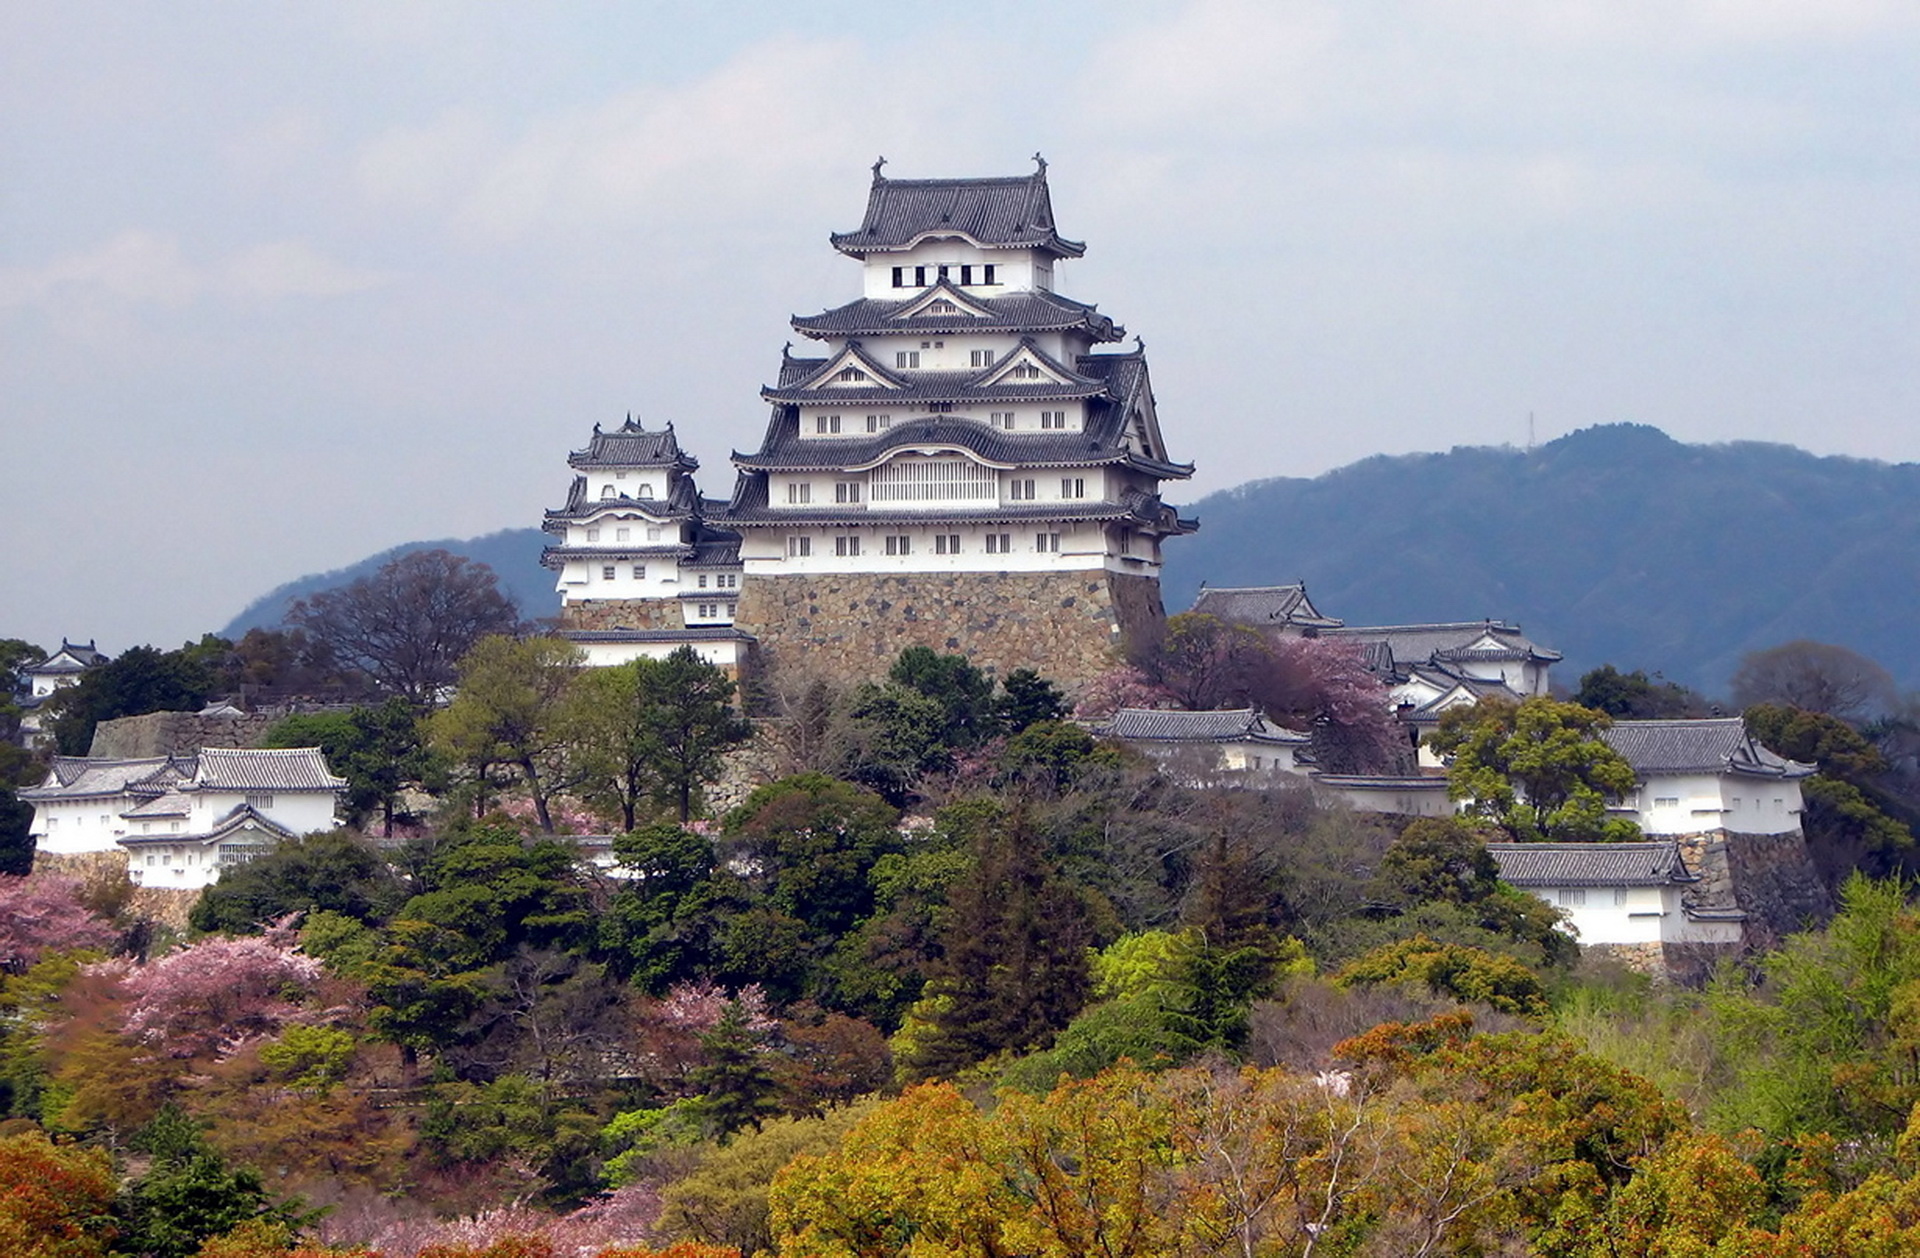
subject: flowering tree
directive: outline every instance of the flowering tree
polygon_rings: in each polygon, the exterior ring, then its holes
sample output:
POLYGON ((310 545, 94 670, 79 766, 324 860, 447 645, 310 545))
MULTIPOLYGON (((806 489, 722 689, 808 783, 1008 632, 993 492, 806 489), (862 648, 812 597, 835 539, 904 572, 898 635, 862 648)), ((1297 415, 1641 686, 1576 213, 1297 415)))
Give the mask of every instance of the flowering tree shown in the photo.
POLYGON ((228 1056, 246 1043, 276 1035, 302 1014, 298 1002, 316 991, 323 971, 320 962, 298 951, 275 935, 205 940, 125 973, 124 986, 131 999, 124 1027, 127 1035, 157 1046, 170 1057, 228 1056))
POLYGON ((0 971, 21 973, 38 961, 45 952, 111 948, 118 938, 117 931, 87 908, 81 898, 81 883, 76 879, 52 874, 26 877, 0 876, 0 971))
POLYGON ((1321 638, 1275 637, 1267 645, 1268 662, 1257 680, 1256 696, 1269 715, 1311 725, 1317 731, 1316 750, 1327 769, 1352 772, 1389 768, 1404 743, 1389 708, 1386 687, 1365 665, 1361 647, 1357 643, 1321 638))
POLYGON ((1075 717, 1082 720, 1106 720, 1121 708, 1169 708, 1177 706, 1178 701, 1171 691, 1157 683, 1141 669, 1132 665, 1122 665, 1096 675, 1081 688, 1074 710, 1075 717))

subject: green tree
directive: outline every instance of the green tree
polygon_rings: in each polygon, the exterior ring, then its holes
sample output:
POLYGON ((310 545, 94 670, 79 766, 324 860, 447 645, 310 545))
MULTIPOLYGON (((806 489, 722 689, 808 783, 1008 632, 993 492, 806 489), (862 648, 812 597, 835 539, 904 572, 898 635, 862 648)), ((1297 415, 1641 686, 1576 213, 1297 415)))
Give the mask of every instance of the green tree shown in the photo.
POLYGON ((656 666, 653 660, 640 659, 616 666, 584 669, 567 700, 566 727, 580 771, 580 793, 590 804, 619 813, 623 831, 634 831, 643 805, 658 791, 659 781, 649 703, 652 689, 647 674, 656 666))
POLYGON ((288 913, 327 910, 362 921, 384 920, 405 898, 404 886, 382 857, 362 836, 349 831, 334 831, 284 840, 251 862, 225 872, 220 881, 204 889, 188 916, 195 931, 250 934, 288 913))
POLYGON ((1545 697, 1531 697, 1519 703, 1493 698, 1445 712, 1430 742, 1435 751, 1449 759, 1449 798, 1470 801, 1470 810, 1493 821, 1517 841, 1583 841, 1631 839, 1639 834, 1632 822, 1606 816, 1606 806, 1632 790, 1636 779, 1631 765, 1599 736, 1612 722, 1604 713, 1545 697))
POLYGON ((243 1223, 258 1219, 296 1225, 307 1221, 297 1202, 273 1202, 257 1172, 232 1168, 206 1143, 195 1123, 171 1103, 134 1138, 134 1146, 152 1156, 148 1170, 124 1188, 114 1210, 121 1234, 117 1242, 121 1251, 147 1258, 192 1258, 204 1240, 227 1233, 243 1223))
POLYGON ((466 768, 483 791, 489 769, 504 764, 514 767, 532 802, 540 829, 554 833, 550 799, 569 784, 571 743, 567 736, 564 702, 580 668, 578 649, 562 639, 491 637, 482 639, 458 664, 458 689, 452 703, 429 719, 433 743, 466 768))
POLYGON ((1801 820, 1814 860, 1831 886, 1839 884, 1855 869, 1877 877, 1910 871, 1913 860, 1914 836, 1910 821, 1913 812, 1883 787, 1888 765, 1881 751, 1852 725, 1833 715, 1775 704, 1758 704, 1744 713, 1747 731, 1769 749, 1792 760, 1815 765, 1820 772, 1802 782, 1804 810, 1801 820))
POLYGON ((1001 681, 1001 691, 994 703, 994 714, 1007 733, 1016 735, 1037 723, 1063 721, 1071 712, 1059 687, 1032 668, 1012 668, 1001 681))
POLYGON ((707 970, 718 954, 724 891, 715 881, 716 857, 711 841, 671 823, 656 823, 614 839, 614 851, 625 875, 598 924, 600 946, 612 955, 614 967, 652 994, 664 993, 672 984, 692 980, 707 970))
POLYGON ((752 879, 772 907, 804 924, 810 934, 830 943, 875 910, 874 867, 883 856, 901 850, 897 810, 872 792, 821 774, 803 774, 758 788, 726 819, 725 838, 729 851, 747 859, 758 871, 752 879))
POLYGON ((718 775, 727 750, 752 738, 752 726, 731 707, 736 687, 719 668, 701 659, 690 646, 682 646, 641 676, 646 680, 646 732, 656 778, 654 797, 674 810, 682 824, 691 818, 705 784, 718 775))
POLYGON ((395 696, 376 706, 357 706, 346 712, 297 714, 282 719, 269 729, 261 745, 268 747, 319 746, 331 770, 348 781, 344 802, 350 819, 356 826, 377 810, 384 835, 391 836, 397 802, 409 784, 435 785, 439 776, 437 761, 423 739, 419 717, 405 701, 395 696))
POLYGON ((723 1138, 749 1126, 757 1128, 763 1119, 779 1111, 779 1085, 769 1061, 763 1034, 755 1029, 744 1006, 738 1000, 730 1001, 718 1023, 699 1036, 704 1062, 691 1073, 691 1081, 702 1090, 700 1105, 704 1117, 715 1133, 723 1138))
POLYGON ((986 806, 971 819, 973 868, 951 887, 940 937, 941 951, 929 985, 930 1032, 915 1047, 908 1067, 924 1077, 951 1073, 1005 1049, 1024 1050, 1046 1044, 1084 1005, 1090 985, 1086 951, 1092 935, 1085 902, 1057 875, 1027 817, 986 806))
POLYGON ((53 715, 48 723, 62 754, 80 756, 88 753, 96 726, 102 721, 160 711, 194 711, 203 706, 219 685, 215 665, 230 644, 209 634, 198 643, 189 643, 174 651, 162 651, 150 646, 136 646, 82 675, 80 681, 49 696, 44 708, 53 715))
MULTIPOLYGON (((942 655, 925 646, 913 646, 902 650, 889 671, 889 680, 933 700, 941 709, 941 722, 937 737, 941 746, 954 749, 972 748, 997 733, 992 680, 960 655, 942 655)), ((1031 683, 1022 686, 1029 699, 1038 698, 1031 683)))
POLYGON ((1617 719, 1661 719, 1706 715, 1708 705, 1700 695, 1686 687, 1640 670, 1622 673, 1609 663, 1582 675, 1572 702, 1602 712, 1617 719))
POLYGON ((904 685, 865 683, 854 690, 847 700, 845 730, 846 744, 842 758, 843 775, 876 791, 897 806, 905 806, 912 798, 914 787, 925 775, 947 769, 952 763, 948 745, 944 740, 947 717, 941 702, 904 685))

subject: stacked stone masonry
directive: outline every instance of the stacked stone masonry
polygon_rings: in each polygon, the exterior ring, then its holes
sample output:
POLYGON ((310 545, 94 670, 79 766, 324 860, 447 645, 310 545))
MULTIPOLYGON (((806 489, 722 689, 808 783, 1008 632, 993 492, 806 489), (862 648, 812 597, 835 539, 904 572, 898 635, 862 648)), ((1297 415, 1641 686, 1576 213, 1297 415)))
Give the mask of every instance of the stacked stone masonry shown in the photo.
POLYGON ((757 637, 763 662, 775 670, 791 663, 846 684, 879 678, 903 648, 918 645, 967 657, 977 667, 1002 676, 1015 667, 1033 668, 1070 690, 1114 666, 1130 643, 1156 634, 1165 620, 1156 580, 1097 571, 1084 573, 883 574, 753 577, 743 583, 736 625, 757 637))

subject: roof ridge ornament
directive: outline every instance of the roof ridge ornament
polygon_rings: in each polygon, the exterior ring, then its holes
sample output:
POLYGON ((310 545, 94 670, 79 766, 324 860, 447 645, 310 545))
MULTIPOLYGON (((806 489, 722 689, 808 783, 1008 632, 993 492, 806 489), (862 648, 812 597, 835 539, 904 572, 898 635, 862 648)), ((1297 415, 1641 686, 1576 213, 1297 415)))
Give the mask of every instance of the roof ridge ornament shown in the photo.
POLYGON ((874 183, 877 184, 883 181, 882 169, 887 163, 887 159, 881 154, 871 168, 874 183))
POLYGON ((1044 178, 1049 164, 1038 150, 1033 155, 1033 159, 1037 166, 1036 174, 1040 177, 1044 178))

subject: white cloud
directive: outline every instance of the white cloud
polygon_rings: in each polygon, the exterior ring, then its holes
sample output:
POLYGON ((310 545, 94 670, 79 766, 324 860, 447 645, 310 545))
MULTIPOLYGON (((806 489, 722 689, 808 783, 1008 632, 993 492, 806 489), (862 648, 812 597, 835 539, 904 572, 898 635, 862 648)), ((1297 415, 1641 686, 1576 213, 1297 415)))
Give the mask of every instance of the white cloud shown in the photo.
POLYGON ((177 236, 131 228, 90 249, 73 252, 36 267, 0 268, 0 306, 57 308, 71 304, 181 307, 210 294, 232 297, 333 297, 363 291, 389 281, 390 274, 356 267, 331 259, 303 241, 292 240, 253 245, 205 267, 186 259, 177 236))
POLYGON ((219 268, 221 287, 228 292, 256 296, 339 296, 376 288, 393 278, 388 273, 350 266, 325 256, 302 241, 284 241, 251 247, 226 260, 219 268))

